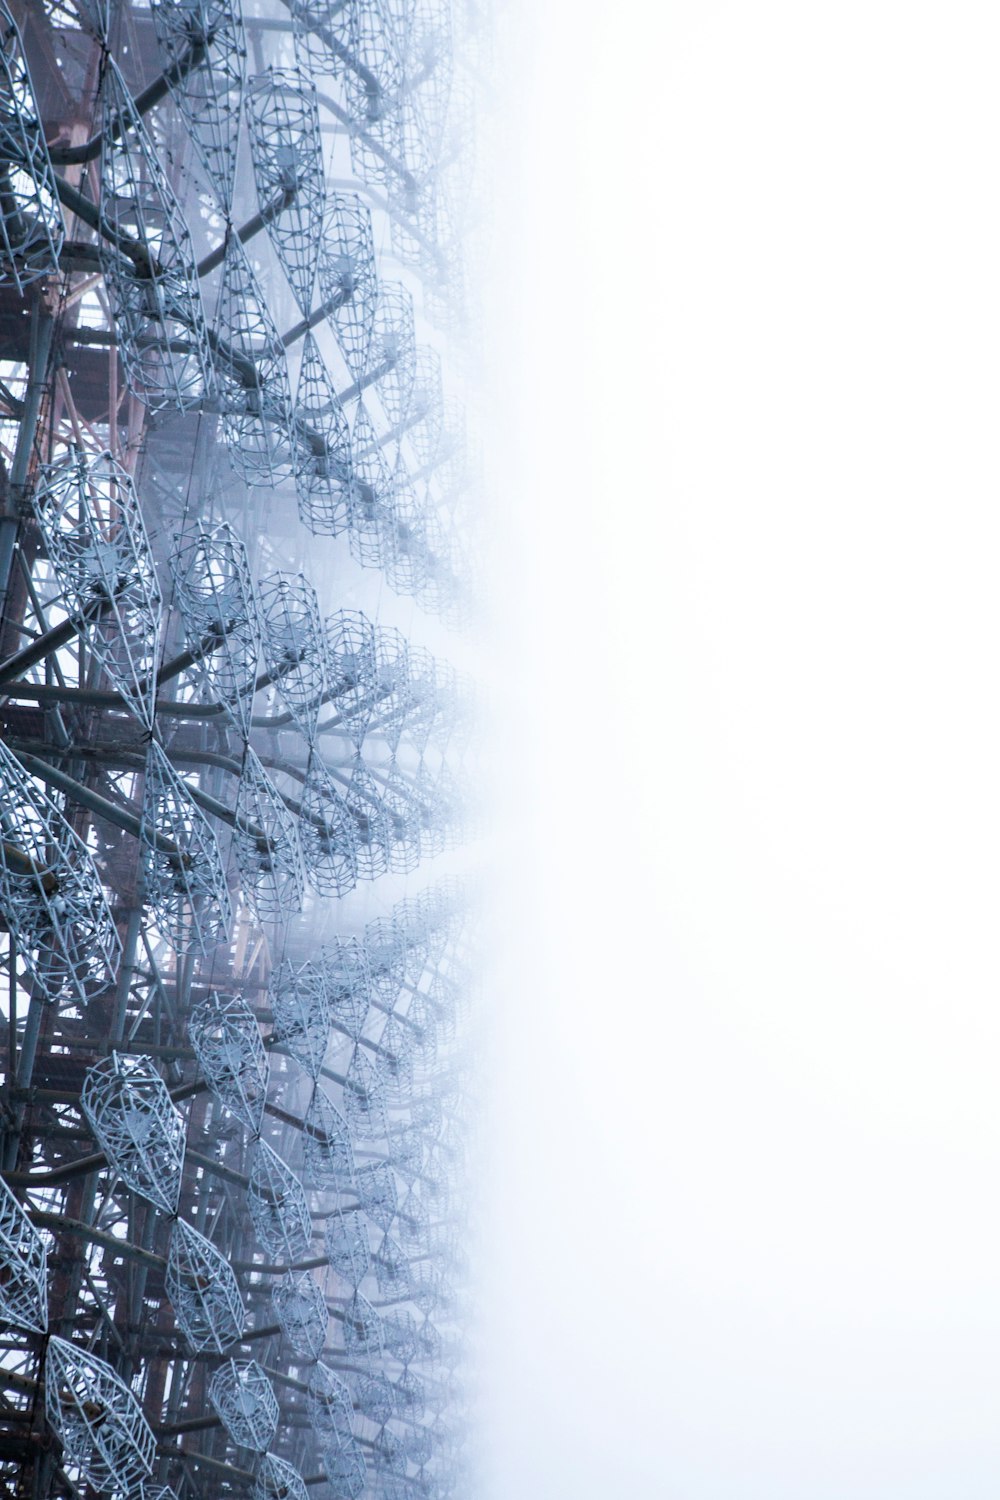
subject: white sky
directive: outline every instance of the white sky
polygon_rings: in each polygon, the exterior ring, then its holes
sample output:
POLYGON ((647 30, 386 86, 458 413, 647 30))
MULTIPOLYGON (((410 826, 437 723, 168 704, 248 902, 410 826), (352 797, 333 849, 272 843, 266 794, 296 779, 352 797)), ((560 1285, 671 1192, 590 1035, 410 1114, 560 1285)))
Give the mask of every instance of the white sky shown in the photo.
POLYGON ((995 1500, 1000 1476, 1000 1216, 997 1211, 1000 660, 1000 88, 1000 14, 993 4, 870 1, 645 4, 533 0, 509 36, 490 337, 497 418, 493 470, 507 565, 498 569, 497 735, 508 874, 498 969, 483 1295, 487 1500, 844 1500, 995 1500))

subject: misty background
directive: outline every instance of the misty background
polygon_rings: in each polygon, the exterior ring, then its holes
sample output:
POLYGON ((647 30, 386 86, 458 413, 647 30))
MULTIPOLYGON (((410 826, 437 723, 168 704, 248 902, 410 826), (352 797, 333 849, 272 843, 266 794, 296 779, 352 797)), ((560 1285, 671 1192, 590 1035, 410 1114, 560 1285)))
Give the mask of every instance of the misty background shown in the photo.
POLYGON ((993 1500, 1000 1471, 997 912, 1000 889, 998 508, 1000 16, 988 3, 625 3, 524 2, 499 18, 495 232, 486 303, 496 527, 493 723, 502 873, 492 982, 481 1320, 484 1491, 491 1500, 653 1496, 671 1500, 993 1500))

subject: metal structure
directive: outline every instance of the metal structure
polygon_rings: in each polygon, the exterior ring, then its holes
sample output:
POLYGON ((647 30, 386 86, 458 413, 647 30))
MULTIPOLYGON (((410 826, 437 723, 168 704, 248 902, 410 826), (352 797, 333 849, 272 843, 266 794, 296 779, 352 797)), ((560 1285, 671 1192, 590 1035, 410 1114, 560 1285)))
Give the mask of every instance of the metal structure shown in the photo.
POLYGON ((466 1491, 463 1300, 469 995, 476 971, 469 891, 446 868, 469 823, 466 680, 450 663, 476 591, 462 515, 475 467, 464 455, 455 337, 463 316, 461 163, 478 57, 474 0, 0 0, 0 1189, 0 1492, 17 1500, 305 1500, 440 1500, 466 1491))

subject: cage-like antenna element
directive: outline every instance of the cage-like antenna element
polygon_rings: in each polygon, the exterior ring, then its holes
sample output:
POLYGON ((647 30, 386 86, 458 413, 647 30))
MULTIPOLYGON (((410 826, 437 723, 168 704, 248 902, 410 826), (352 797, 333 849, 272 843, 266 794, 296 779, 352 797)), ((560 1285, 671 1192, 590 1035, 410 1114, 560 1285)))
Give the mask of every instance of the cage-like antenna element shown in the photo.
POLYGON ((0 1320, 39 1333, 45 1333, 48 1324, 46 1247, 39 1233, 6 1182, 0 1179, 0 1320))
POLYGON ((399 1243, 388 1234, 386 1234, 374 1257, 374 1269, 380 1296, 388 1300, 399 1299, 409 1294, 413 1285, 413 1274, 408 1256, 399 1243))
POLYGON ((179 954, 205 953, 229 935, 232 913, 223 863, 215 833, 155 739, 147 749, 140 838, 143 854, 145 897, 155 912, 157 922, 179 954))
POLYGON ((255 1017, 242 997, 221 995, 215 991, 193 1008, 188 1024, 189 1036, 202 1073, 216 1098, 245 1125, 253 1137, 259 1133, 268 1091, 269 1062, 255 1017))
POLYGON ((312 1221, 304 1191, 297 1177, 268 1144, 261 1140, 254 1144, 247 1197, 250 1213, 260 1246, 274 1259, 291 1263, 303 1258, 309 1250, 312 1232, 312 1221))
POLYGON ((346 1120, 323 1089, 317 1086, 304 1119, 304 1153, 303 1180, 307 1186, 318 1189, 345 1188, 351 1185, 355 1170, 352 1144, 346 1120))
POLYGON ((393 915, 387 918, 375 918, 368 922, 364 930, 364 942, 371 982, 377 996, 388 1011, 395 1007, 402 986, 407 978, 411 950, 419 940, 419 934, 409 933, 393 915))
POLYGON ((302 812, 299 829, 308 880, 320 894, 341 896, 354 889, 358 877, 357 854, 357 826, 340 788, 317 755, 310 760, 300 799, 302 812))
POLYGON ((246 894, 251 901, 259 919, 263 920, 301 910, 303 897, 304 870, 297 823, 251 748, 246 747, 237 796, 234 844, 246 894))
POLYGON ((363 1415, 377 1426, 381 1426, 395 1415, 396 1409, 395 1392, 391 1381, 384 1375, 373 1375, 360 1377, 356 1382, 355 1393, 357 1405, 363 1415))
POLYGON ((368 1162, 356 1169, 353 1185, 362 1208, 372 1222, 387 1233, 396 1217, 398 1201, 395 1179, 391 1166, 384 1162, 368 1162))
POLYGON ((329 1044, 330 1018, 327 1000, 325 978, 322 968, 307 962, 298 969, 286 962, 278 966, 272 973, 269 998, 274 1019, 274 1036, 313 1079, 317 1077, 329 1044))
POLYGON ((264 630, 263 637, 264 657, 270 679, 308 744, 314 743, 319 713, 326 686, 324 625, 315 590, 302 574, 275 572, 260 580, 259 593, 264 630))
POLYGON ((371 1253, 367 1228, 361 1213, 336 1208, 326 1219, 325 1238, 326 1249, 331 1265, 340 1277, 352 1288, 357 1288, 369 1272, 371 1261, 371 1253))
POLYGON ((382 281, 375 311, 368 357, 368 368, 373 375, 378 371, 376 387, 390 423, 399 424, 405 417, 416 374, 416 355, 413 305, 411 296, 401 282, 382 281))
POLYGON ((403 145, 399 119, 399 97, 404 82, 394 20, 383 0, 358 0, 349 7, 349 47, 356 67, 344 70, 344 100, 354 128, 352 135, 352 161, 364 180, 379 182, 396 175, 400 168, 387 162, 399 163, 403 145))
POLYGON ((399 773, 394 760, 382 778, 381 796, 383 808, 388 821, 389 841, 387 849, 388 868, 395 873, 410 873, 417 868, 421 858, 422 828, 421 808, 412 788, 399 773))
POLYGON ((218 202, 228 216, 232 209, 247 49, 239 0, 186 0, 182 5, 173 0, 150 0, 154 24, 172 97, 185 121, 218 202), (189 58, 194 48, 203 55, 197 67, 185 69, 180 80, 172 70, 189 58))
POLYGON ((295 1273, 290 1271, 276 1283, 272 1296, 272 1303, 276 1317, 294 1352, 305 1359, 317 1359, 324 1348, 329 1317, 325 1298, 321 1287, 308 1272, 295 1273))
POLYGON ((366 1297, 356 1290, 344 1309, 343 1321, 340 1326, 345 1348, 352 1353, 377 1359, 381 1354, 383 1347, 383 1319, 366 1297))
POLYGON ((267 1453, 263 1457, 256 1472, 251 1493, 251 1500, 308 1500, 308 1490, 300 1473, 290 1464, 276 1455, 267 1453))
POLYGON ((22 296, 31 283, 57 273, 65 231, 54 176, 18 28, 5 1, 0 0, 0 223, 0 284, 12 281, 22 296))
POLYGON ((432 160, 439 159, 452 92, 453 64, 452 9, 449 0, 422 0, 408 9, 401 45, 404 74, 418 102, 428 153, 432 160))
POLYGON ((81 1106, 92 1131, 113 1168, 129 1188, 169 1214, 176 1213, 184 1158, 185 1124, 153 1062, 148 1057, 123 1055, 115 1051, 88 1069, 81 1094, 81 1106))
POLYGON ((359 755, 350 766, 349 781, 344 790, 344 799, 356 827, 358 876, 362 879, 376 879, 388 869, 388 849, 391 839, 388 813, 384 805, 380 788, 359 755))
POLYGON ((296 57, 306 71, 313 75, 339 77, 343 72, 346 58, 350 58, 349 43, 350 39, 349 16, 351 6, 336 0, 296 0, 294 9, 295 25, 294 40, 296 57))
POLYGON ((222 522, 212 530, 196 529, 176 536, 169 563, 174 582, 174 601, 182 617, 186 641, 195 656, 210 696, 228 708, 247 738, 261 647, 261 625, 255 589, 245 547, 230 525, 222 522))
POLYGON ((330 1445, 338 1446, 352 1435, 353 1417, 353 1404, 349 1388, 344 1381, 322 1362, 318 1362, 310 1377, 307 1394, 307 1406, 311 1426, 322 1449, 330 1445))
POLYGON ((341 610, 329 616, 326 623, 327 649, 327 671, 330 695, 336 710, 336 724, 349 733, 358 748, 364 739, 370 719, 377 707, 376 694, 377 664, 375 628, 361 611, 341 610))
POLYGON ((122 358, 132 391, 153 411, 171 408, 187 411, 201 404, 214 387, 214 372, 190 234, 173 191, 116 62, 107 55, 102 87, 103 121, 100 209, 104 232, 99 236, 98 247, 122 358))
POLYGON ((0 889, 6 926, 16 940, 18 953, 33 981, 39 997, 51 1003, 85 1004, 114 985, 121 957, 121 944, 89 850, 54 804, 0 740, 0 889))
POLYGON ((413 705, 412 688, 412 676, 409 659, 409 646, 401 631, 393 627, 381 626, 375 632, 376 658, 376 688, 379 702, 372 719, 393 750, 397 749, 404 725, 413 705))
POLYGON ((54 1335, 48 1341, 45 1357, 45 1408, 47 1420, 63 1444, 64 1456, 80 1468, 87 1482, 97 1491, 134 1494, 143 1480, 151 1476, 155 1450, 155 1438, 131 1390, 108 1364, 89 1352, 54 1335))
POLYGON ((347 417, 316 341, 310 332, 304 340, 295 399, 294 415, 297 444, 295 477, 300 519, 314 534, 339 535, 349 524, 349 490, 352 468, 351 433, 347 417))
POLYGON ((360 198, 352 194, 335 194, 328 199, 319 254, 319 286, 324 305, 330 308, 328 316, 347 364, 356 379, 368 368, 368 357, 378 296, 378 281, 370 209, 360 198))
POLYGON ((355 1047, 347 1072, 343 1093, 345 1114, 355 1138, 383 1139, 386 1131, 386 1115, 384 1085, 383 1079, 363 1048, 355 1047))
POLYGON ((371 976, 365 947, 357 939, 337 937, 323 950, 322 959, 326 975, 326 985, 331 1018, 356 1044, 362 1033, 370 1008, 371 976))
POLYGON ((411 1313, 405 1311, 386 1315, 382 1318, 380 1331, 385 1350, 396 1358, 405 1366, 418 1359, 421 1352, 419 1326, 411 1313))
POLYGON ((352 452, 353 462, 348 497, 348 506, 351 552, 362 566, 381 567, 385 552, 385 538, 392 528, 394 493, 393 477, 386 462, 365 404, 361 400, 356 411, 352 436, 352 452))
POLYGON ((151 731, 161 616, 161 601, 150 547, 131 476, 111 454, 87 455, 80 451, 66 462, 44 468, 33 496, 33 507, 53 569, 72 607, 77 611, 91 651, 144 728, 151 731))
POLYGON ((322 142, 315 85, 297 69, 269 69, 252 79, 247 94, 249 134, 258 199, 262 213, 276 201, 284 203, 281 211, 268 218, 266 227, 304 317, 310 315, 316 270, 316 249, 323 223, 325 188, 322 142))
POLYGON ((177 1219, 172 1227, 165 1279, 166 1294, 174 1310, 177 1322, 193 1350, 221 1353, 242 1337, 245 1323, 245 1309, 236 1276, 226 1257, 201 1234, 183 1220, 177 1219))
POLYGON ((373 1441, 373 1448, 376 1472, 381 1478, 387 1476, 405 1476, 407 1468, 407 1454, 403 1439, 391 1427, 383 1426, 373 1441))
POLYGON ((238 1361, 231 1358, 216 1370, 208 1386, 209 1399, 235 1445, 261 1453, 267 1450, 276 1433, 279 1416, 279 1406, 269 1379, 256 1361, 238 1361))
POLYGON ((323 1449, 321 1454, 323 1465, 330 1483, 339 1500, 358 1500, 364 1491, 367 1481, 367 1474, 364 1456, 357 1442, 352 1438, 349 1444, 336 1448, 332 1446, 323 1449))
POLYGON ((429 1230, 429 1212, 425 1201, 412 1187, 404 1197, 399 1207, 398 1220, 398 1232, 401 1243, 412 1254, 422 1253, 426 1250, 429 1230))
POLYGON ((292 427, 292 408, 285 350, 239 236, 231 231, 226 241, 217 317, 217 332, 214 347, 223 407, 221 426, 233 467, 246 483, 275 487, 295 471, 295 446, 292 427))

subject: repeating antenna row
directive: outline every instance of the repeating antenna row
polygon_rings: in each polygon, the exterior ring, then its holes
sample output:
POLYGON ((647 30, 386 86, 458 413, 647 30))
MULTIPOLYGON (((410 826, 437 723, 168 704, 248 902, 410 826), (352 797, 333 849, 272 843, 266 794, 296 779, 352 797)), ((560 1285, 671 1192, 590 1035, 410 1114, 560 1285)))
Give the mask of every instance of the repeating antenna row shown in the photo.
POLYGON ((468 1490, 468 1274, 477 954, 474 884, 452 873, 476 829, 475 690, 465 669, 477 599, 478 466, 459 375, 471 315, 464 266, 480 211, 470 185, 475 96, 488 38, 472 0, 0 0, 0 1012, 0 1381, 0 1492, 123 1500, 441 1500, 468 1490))

